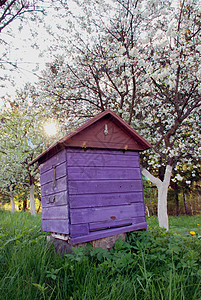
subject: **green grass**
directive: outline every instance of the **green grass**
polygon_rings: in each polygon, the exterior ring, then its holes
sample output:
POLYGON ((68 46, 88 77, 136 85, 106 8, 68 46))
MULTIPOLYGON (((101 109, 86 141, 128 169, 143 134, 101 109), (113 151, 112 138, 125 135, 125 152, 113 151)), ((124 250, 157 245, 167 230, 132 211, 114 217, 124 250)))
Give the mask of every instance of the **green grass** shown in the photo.
POLYGON ((41 229, 41 214, 34 217, 27 213, 12 213, 0 210, 0 299, 46 299, 93 300, 106 299, 111 300, 138 299, 167 299, 171 300, 186 299, 196 300, 201 299, 201 251, 200 228, 201 216, 190 217, 186 216, 170 218, 170 232, 166 233, 163 229, 159 229, 155 217, 148 218, 148 232, 135 232, 128 234, 126 243, 119 240, 111 251, 89 247, 75 250, 75 255, 59 255, 54 252, 54 248, 46 243, 46 234, 41 229), (195 231, 196 235, 191 236, 189 231, 195 231))
MULTIPOLYGON (((174 217, 170 216, 169 218, 169 222, 170 232, 173 233, 181 235, 184 237, 186 237, 190 235, 190 231, 194 231, 196 234, 197 235, 201 236, 201 215, 196 215, 198 216, 182 216, 174 217)), ((157 229, 158 227, 158 220, 156 216, 151 216, 153 217, 147 218, 148 230, 150 226, 152 231, 152 229, 157 229)))

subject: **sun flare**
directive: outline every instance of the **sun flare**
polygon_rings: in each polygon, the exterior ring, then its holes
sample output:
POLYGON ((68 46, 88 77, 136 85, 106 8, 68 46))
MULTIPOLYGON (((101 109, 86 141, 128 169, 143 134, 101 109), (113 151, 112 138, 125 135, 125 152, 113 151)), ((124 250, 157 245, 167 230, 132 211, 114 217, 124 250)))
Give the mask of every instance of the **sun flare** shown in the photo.
POLYGON ((57 134, 57 130, 58 130, 56 122, 54 120, 51 120, 47 121, 44 125, 44 129, 45 133, 49 136, 53 136, 57 134))

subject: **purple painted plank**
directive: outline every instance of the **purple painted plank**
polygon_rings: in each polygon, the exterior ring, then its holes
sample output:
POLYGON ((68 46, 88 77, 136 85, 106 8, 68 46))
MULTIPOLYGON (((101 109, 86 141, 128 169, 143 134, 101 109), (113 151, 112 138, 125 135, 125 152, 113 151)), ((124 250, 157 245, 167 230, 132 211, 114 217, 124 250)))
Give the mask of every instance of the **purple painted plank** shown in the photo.
POLYGON ((138 224, 124 227, 112 229, 104 230, 102 231, 92 232, 88 235, 79 237, 72 238, 71 240, 72 244, 76 245, 75 244, 87 242, 106 237, 111 236, 118 234, 124 233, 136 230, 143 230, 147 228, 147 226, 146 222, 145 222, 138 224))
POLYGON ((57 180, 56 181, 56 185, 54 188, 53 183, 54 182, 51 182, 41 186, 41 193, 42 197, 45 196, 49 195, 63 191, 65 191, 67 188, 66 177, 62 177, 64 178, 61 178, 57 180))
POLYGON ((89 233, 89 228, 88 224, 79 224, 77 225, 70 225, 70 236, 73 237, 77 236, 88 235, 89 233))
POLYGON ((66 219, 64 220, 42 220, 42 227, 43 231, 47 231, 55 233, 65 234, 69 234, 69 227, 68 220, 66 219))
POLYGON ((144 215, 140 217, 132 218, 132 223, 133 225, 146 222, 145 212, 143 210, 144 214, 144 215))
POLYGON ((69 153, 83 153, 94 154, 98 154, 107 153, 111 155, 115 155, 132 156, 139 156, 139 153, 137 151, 133 151, 127 150, 129 151, 119 150, 103 149, 88 149, 72 148, 68 148, 67 151, 69 153))
POLYGON ((42 208, 47 207, 63 205, 66 205, 67 203, 67 191, 63 192, 62 192, 48 196, 46 196, 42 197, 42 208))
POLYGON ((86 183, 86 181, 69 181, 69 194, 92 194, 120 192, 131 192, 142 191, 143 189, 141 180, 126 180, 122 181, 118 180, 107 180, 105 181, 90 181, 86 183))
POLYGON ((41 174, 49 170, 50 169, 52 169, 52 166, 56 166, 66 161, 66 151, 65 149, 63 150, 58 153, 42 164, 40 166, 40 172, 41 174))
POLYGON ((133 203, 138 202, 142 202, 144 201, 143 196, 143 192, 132 192, 130 193, 121 193, 101 194, 92 194, 86 195, 88 194, 82 195, 69 195, 69 199, 70 207, 73 208, 77 208, 98 207, 107 206, 120 205, 133 203))
POLYGON ((105 167, 113 166, 124 167, 131 167, 136 168, 134 167, 139 167, 140 163, 139 162, 139 157, 135 155, 136 156, 124 156, 123 153, 118 155, 112 155, 108 153, 104 153, 104 149, 102 153, 90 153, 86 152, 78 153, 80 152, 71 153, 67 152, 67 159, 68 167, 73 166, 73 167, 78 166, 93 166, 100 167, 98 166, 105 167))
POLYGON ((89 223, 89 231, 92 231, 101 230, 113 227, 113 228, 116 227, 121 227, 125 226, 132 225, 132 219, 130 218, 131 219, 118 220, 114 220, 102 222, 95 222, 89 223))
MULTIPOLYGON (((52 168, 46 172, 41 174, 40 179, 40 184, 43 185, 49 182, 53 181, 54 173, 54 169, 52 168)), ((62 164, 55 167, 55 172, 56 178, 57 180, 62 177, 66 176, 66 164, 65 162, 63 163, 62 164)))
POLYGON ((106 167, 69 167, 68 170, 68 179, 71 180, 81 180, 110 179, 141 179, 141 172, 140 168, 132 168, 106 167))
POLYGON ((107 221, 116 219, 117 220, 121 219, 134 218, 138 216, 144 216, 144 207, 143 203, 137 203, 123 206, 119 206, 92 208, 72 209, 71 208, 70 213, 71 224, 89 223, 94 222, 107 221))
POLYGON ((143 191, 141 192, 137 192, 132 194, 133 196, 130 201, 130 203, 142 202, 144 205, 144 195, 143 191))
POLYGON ((68 206, 66 205, 62 206, 48 207, 43 208, 42 211, 42 219, 67 219, 68 217, 68 206))

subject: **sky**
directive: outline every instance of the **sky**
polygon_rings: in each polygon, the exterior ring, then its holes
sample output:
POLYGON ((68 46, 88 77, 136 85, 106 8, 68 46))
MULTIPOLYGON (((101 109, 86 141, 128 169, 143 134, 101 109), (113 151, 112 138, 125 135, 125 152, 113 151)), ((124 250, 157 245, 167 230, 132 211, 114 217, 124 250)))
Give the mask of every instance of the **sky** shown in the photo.
MULTIPOLYGON (((11 67, 11 65, 3 63, 5 70, 0 69, 0 78, 4 74, 11 77, 12 81, 7 80, 3 82, 0 81, 0 108, 3 102, 2 98, 8 94, 14 97, 16 89, 23 88, 26 82, 36 83, 41 72, 45 67, 46 63, 53 61, 55 54, 63 54, 62 49, 60 53, 56 52, 53 54, 48 50, 49 47, 53 47, 56 42, 53 36, 50 35, 45 27, 51 27, 51 31, 55 34, 59 32, 57 25, 66 26, 65 23, 72 17, 63 9, 56 10, 48 7, 48 12, 44 19, 44 22, 38 23, 29 21, 21 27, 20 21, 16 20, 10 24, 9 30, 5 30, 1 33, 1 37, 8 45, 6 49, 8 59, 12 64, 17 65, 17 68, 11 67), (65 19, 57 15, 66 13, 65 19), (12 69, 12 71, 8 70, 12 69)), ((75 16, 85 15, 73 0, 68 0, 67 2, 69 8, 75 16)), ((1 62, 1 54, 5 49, 0 42, 0 64, 1 62)), ((104 0, 111 5, 112 0, 104 0)), ((42 2, 49 5, 48 2, 42 2)))
MULTIPOLYGON (((2 98, 7 94, 14 96, 16 89, 23 88, 26 82, 36 83, 41 72, 45 67, 46 63, 53 61, 55 52, 53 55, 48 49, 49 47, 53 47, 56 42, 53 36, 50 35, 44 25, 51 28, 55 35, 58 31, 57 25, 64 25, 66 20, 70 18, 70 14, 66 15, 65 20, 61 17, 55 17, 67 11, 60 9, 56 11, 51 8, 48 8, 48 12, 43 22, 36 24, 36 22, 27 22, 19 31, 20 23, 17 19, 11 23, 8 31, 4 30, 1 34, 1 37, 8 45, 6 49, 8 60, 18 67, 15 69, 14 67, 10 68, 10 65, 4 63, 5 70, 0 69, 0 77, 3 77, 4 74, 8 76, 9 75, 13 81, 7 80, 3 82, 0 81, 0 107, 2 106, 3 102, 2 98), (12 72, 8 70, 12 68, 12 72)), ((74 15, 80 15, 82 12, 73 0, 68 0, 67 2, 70 9, 74 15)), ((0 64, 1 62, 1 54, 5 48, 0 42, 0 64)), ((112 0, 105 0, 111 5, 112 0)), ((61 54, 63 54, 61 49, 61 54)), ((46 3, 47 6, 48 1, 46 3)))
MULTIPOLYGON (((12 63, 12 65, 1 59, 2 54, 5 50, 5 46, 0 42, 0 63, 3 62, 4 70, 0 68, 0 77, 8 76, 13 80, 0 81, 0 108, 3 104, 3 98, 8 94, 14 97, 16 89, 23 88, 26 82, 30 82, 32 83, 37 82, 41 72, 45 67, 45 64, 53 60, 53 55, 48 50, 55 42, 53 37, 47 31, 45 26, 50 27, 56 32, 58 30, 56 26, 58 24, 62 25, 62 20, 54 15, 59 13, 49 7, 48 9, 48 13, 43 22, 37 24, 37 27, 34 22, 27 22, 19 31, 20 25, 20 21, 16 20, 12 22, 8 30, 4 30, 1 34, 1 39, 6 42, 7 61, 12 63), (17 64, 17 68, 12 66, 17 64)), ((69 9, 73 10, 74 14, 79 14, 79 9, 72 0, 68 0, 69 9)), ((65 12, 60 9, 59 12, 60 13, 65 12)))

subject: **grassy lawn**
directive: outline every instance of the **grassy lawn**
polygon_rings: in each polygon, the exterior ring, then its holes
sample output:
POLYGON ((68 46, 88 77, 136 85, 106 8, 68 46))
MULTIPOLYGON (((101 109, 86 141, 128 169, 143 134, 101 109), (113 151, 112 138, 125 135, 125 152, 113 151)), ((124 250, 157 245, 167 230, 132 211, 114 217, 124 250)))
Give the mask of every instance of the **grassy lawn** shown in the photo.
POLYGON ((201 246, 200 231, 201 216, 193 216, 170 217, 170 232, 166 233, 163 229, 158 228, 156 217, 148 218, 148 232, 135 232, 128 234, 126 243, 119 240, 111 251, 89 247, 76 250, 75 255, 59 255, 54 252, 54 248, 46 243, 46 234, 41 229, 41 214, 33 217, 28 213, 17 213, 13 215, 6 211, 0 211, 0 299, 47 299, 90 300, 108 299, 112 300, 137 299, 165 299, 174 300, 179 299, 196 300, 201 299, 201 246), (193 230, 196 234, 192 236, 189 232, 193 230))
MULTIPOLYGON (((201 215, 196 215, 198 216, 182 216, 174 217, 170 216, 169 219, 169 228, 171 233, 176 234, 183 235, 181 236, 185 237, 189 236, 191 231, 194 231, 196 234, 197 235, 201 236, 201 215)), ((156 229, 158 226, 158 220, 156 216, 151 216, 153 217, 147 218, 148 230, 156 229)))

